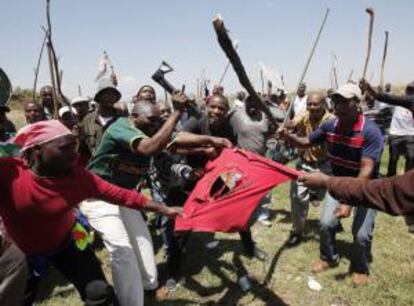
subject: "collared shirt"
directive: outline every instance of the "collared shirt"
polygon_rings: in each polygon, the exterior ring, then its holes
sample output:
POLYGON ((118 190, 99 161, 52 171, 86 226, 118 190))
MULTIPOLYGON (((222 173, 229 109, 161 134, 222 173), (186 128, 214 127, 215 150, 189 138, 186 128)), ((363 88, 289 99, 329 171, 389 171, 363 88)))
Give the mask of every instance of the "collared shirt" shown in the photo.
POLYGON ((119 186, 130 189, 135 188, 144 174, 146 174, 150 165, 150 158, 138 155, 133 151, 133 146, 136 141, 147 137, 144 133, 133 125, 128 118, 121 117, 109 126, 103 135, 99 145, 96 150, 88 165, 88 169, 107 181, 119 186))
MULTIPOLYGON (((293 126, 295 127, 297 135, 301 137, 307 137, 313 132, 320 126, 328 120, 329 120, 335 117, 333 115, 326 111, 322 117, 318 121, 314 121, 310 119, 310 115, 308 111, 306 111, 293 118, 293 126)), ((327 159, 327 149, 325 143, 321 143, 320 145, 316 145, 300 151, 302 151, 302 158, 307 162, 314 162, 323 161, 327 159)))
POLYGON ((44 115, 46 120, 50 120, 54 119, 54 114, 50 112, 48 108, 44 107, 43 108, 44 115))
POLYGON ((80 125, 80 139, 82 144, 86 145, 91 154, 94 153, 101 140, 102 136, 104 132, 119 116, 115 116, 111 119, 107 121, 105 125, 103 125, 101 119, 100 121, 99 115, 97 110, 93 111, 95 112, 88 113, 82 121, 80 125))
POLYGON ((371 120, 367 120, 362 114, 358 114, 358 117, 349 133, 343 130, 337 118, 329 120, 319 127, 312 133, 308 137, 311 144, 318 144, 326 141, 328 145, 328 156, 331 163, 332 169, 334 176, 350 176, 357 177, 361 167, 361 161, 363 157, 367 157, 371 159, 375 162, 375 169, 372 177, 376 177, 378 174, 380 161, 383 149, 383 137, 378 127, 371 120))

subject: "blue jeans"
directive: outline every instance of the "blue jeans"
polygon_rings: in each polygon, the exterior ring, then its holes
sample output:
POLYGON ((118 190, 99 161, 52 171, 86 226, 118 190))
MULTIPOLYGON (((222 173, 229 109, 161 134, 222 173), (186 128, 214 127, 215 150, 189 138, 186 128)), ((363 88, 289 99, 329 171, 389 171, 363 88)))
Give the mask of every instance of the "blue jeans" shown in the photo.
MULTIPOLYGON (((371 250, 376 211, 376 210, 363 207, 357 207, 353 209, 353 217, 352 232, 354 239, 351 261, 350 272, 369 273, 369 264, 372 260, 371 250)), ((336 244, 335 236, 339 225, 339 219, 335 217, 334 213, 335 209, 340 203, 328 193, 326 199, 325 207, 322 212, 320 223, 320 247, 321 259, 325 260, 332 264, 336 264, 339 260, 339 256, 336 244)))

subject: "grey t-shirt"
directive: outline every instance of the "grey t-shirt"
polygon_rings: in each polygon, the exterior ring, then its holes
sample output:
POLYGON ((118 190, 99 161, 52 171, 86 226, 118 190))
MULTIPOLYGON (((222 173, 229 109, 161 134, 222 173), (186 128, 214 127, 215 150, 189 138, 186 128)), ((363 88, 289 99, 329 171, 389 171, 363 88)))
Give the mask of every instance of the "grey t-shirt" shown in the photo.
POLYGON ((237 143, 240 148, 262 155, 264 155, 266 150, 266 146, 267 134, 269 130, 269 122, 267 118, 263 112, 261 114, 261 118, 258 120, 253 120, 246 112, 245 108, 237 108, 231 116, 230 123, 234 131, 237 136, 237 143))

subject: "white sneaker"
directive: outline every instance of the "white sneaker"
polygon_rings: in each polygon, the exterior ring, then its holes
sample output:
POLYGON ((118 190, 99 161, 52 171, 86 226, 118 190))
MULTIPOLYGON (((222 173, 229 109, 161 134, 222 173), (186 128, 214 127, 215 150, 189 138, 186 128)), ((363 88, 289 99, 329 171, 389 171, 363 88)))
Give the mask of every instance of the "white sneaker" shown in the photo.
POLYGON ((267 227, 271 227, 272 226, 272 222, 271 221, 267 219, 262 219, 264 220, 258 220, 261 224, 267 227))

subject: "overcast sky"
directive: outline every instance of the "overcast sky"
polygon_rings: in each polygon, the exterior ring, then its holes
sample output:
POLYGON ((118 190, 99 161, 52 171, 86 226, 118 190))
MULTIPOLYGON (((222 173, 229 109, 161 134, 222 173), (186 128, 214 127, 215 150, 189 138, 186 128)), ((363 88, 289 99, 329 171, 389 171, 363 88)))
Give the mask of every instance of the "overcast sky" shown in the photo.
MULTIPOLYGON (((211 22, 217 12, 221 14, 232 38, 239 41, 239 54, 256 88, 260 89, 259 62, 278 70, 284 75, 287 87, 291 89, 295 87, 327 7, 332 9, 319 45, 305 80, 310 87, 326 88, 330 86, 330 72, 333 52, 337 55, 339 82, 345 81, 352 68, 356 77, 360 76, 365 56, 367 40, 368 16, 365 12, 366 6, 373 6, 376 11, 372 54, 368 75, 373 75, 373 83, 378 82, 385 30, 391 33, 385 73, 386 82, 405 83, 414 79, 414 42, 413 38, 414 20, 414 0, 386 0, 371 1, 355 0, 342 1, 300 0, 125 0, 51 0, 54 42, 63 74, 63 91, 70 97, 77 95, 78 84, 82 87, 84 94, 93 95, 97 85, 94 80, 99 60, 104 49, 108 51, 119 77, 119 87, 123 95, 123 100, 130 100, 140 86, 148 83, 154 85, 150 78, 163 58, 176 69, 167 77, 176 85, 186 84, 187 91, 195 93, 197 80, 205 69, 207 78, 214 83, 218 81, 227 61, 217 42, 211 22)), ((14 85, 32 89, 35 65, 43 37, 41 25, 45 24, 45 0, 1 0, 0 36, 2 40, 0 51, 0 65, 10 77, 14 85)), ((240 88, 234 73, 230 68, 223 84, 228 92, 234 92, 240 88)), ((47 57, 43 58, 39 86, 49 83, 47 57)))

